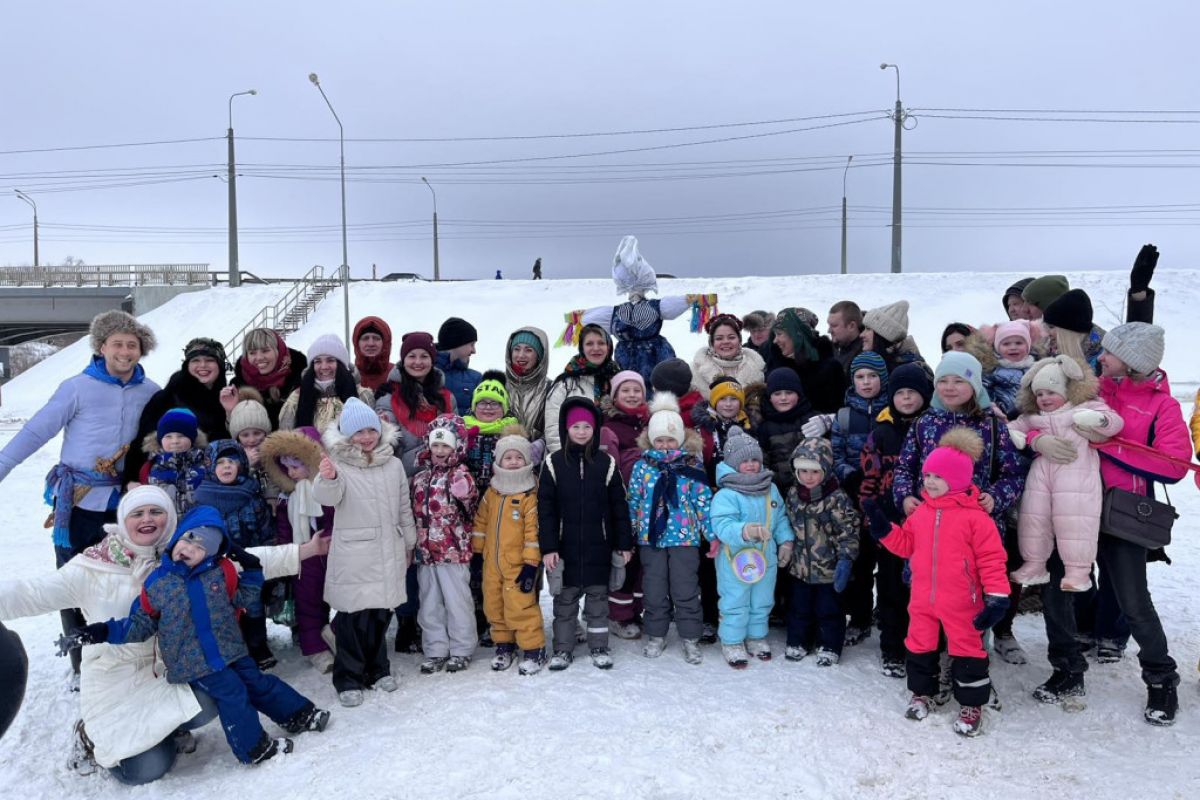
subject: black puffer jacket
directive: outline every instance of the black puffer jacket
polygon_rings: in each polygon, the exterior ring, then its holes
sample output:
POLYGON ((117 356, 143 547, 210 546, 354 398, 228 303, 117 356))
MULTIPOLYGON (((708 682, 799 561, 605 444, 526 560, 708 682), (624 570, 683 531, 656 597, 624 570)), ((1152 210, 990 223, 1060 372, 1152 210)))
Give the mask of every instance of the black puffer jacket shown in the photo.
POLYGON ((787 412, 781 414, 772 407, 764 388, 761 393, 756 393, 754 397, 747 397, 748 412, 752 421, 761 413, 761 420, 754 428, 764 455, 764 467, 775 473, 775 484, 786 497, 787 490, 796 482, 791 465, 791 453, 804 437, 801 428, 813 415, 813 410, 805 398, 801 397, 797 405, 787 412))
POLYGON ((588 398, 572 397, 564 401, 559 416, 559 431, 564 448, 548 457, 542 465, 538 490, 539 541, 542 554, 558 553, 563 561, 563 582, 565 586, 582 587, 608 584, 613 551, 633 550, 633 538, 624 484, 616 460, 598 448, 602 418, 596 406, 588 398), (584 408, 593 416, 594 439, 586 448, 569 442, 565 421, 572 408, 584 408))

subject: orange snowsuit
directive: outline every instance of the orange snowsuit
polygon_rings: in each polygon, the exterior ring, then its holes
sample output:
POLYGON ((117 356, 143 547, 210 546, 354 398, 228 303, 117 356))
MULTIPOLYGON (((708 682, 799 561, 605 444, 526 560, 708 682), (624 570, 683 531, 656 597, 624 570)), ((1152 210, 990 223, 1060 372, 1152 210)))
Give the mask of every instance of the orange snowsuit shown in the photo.
POLYGON ((473 526, 472 543, 474 552, 483 554, 483 587, 484 611, 491 628, 492 639, 497 645, 515 642, 523 650, 534 650, 546 646, 537 590, 524 594, 515 583, 523 565, 540 566, 541 560, 538 533, 537 487, 524 492, 508 495, 501 494, 493 485, 489 487, 478 507, 473 526))

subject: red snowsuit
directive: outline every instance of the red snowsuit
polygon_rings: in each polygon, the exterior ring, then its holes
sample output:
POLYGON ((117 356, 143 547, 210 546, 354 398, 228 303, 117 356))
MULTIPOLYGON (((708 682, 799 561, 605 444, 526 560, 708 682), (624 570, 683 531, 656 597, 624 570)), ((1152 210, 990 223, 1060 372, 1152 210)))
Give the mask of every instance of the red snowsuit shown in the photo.
POLYGON ((905 647, 912 653, 929 653, 938 649, 939 625, 945 630, 951 657, 986 658, 981 639, 982 633, 974 628, 973 619, 984 606, 984 594, 1008 595, 1010 590, 1006 568, 1006 555, 996 523, 978 504, 979 489, 973 485, 965 491, 951 493, 931 499, 922 491, 923 501, 902 526, 894 526, 880 544, 896 555, 910 560, 912 579, 909 609, 910 621, 905 647))

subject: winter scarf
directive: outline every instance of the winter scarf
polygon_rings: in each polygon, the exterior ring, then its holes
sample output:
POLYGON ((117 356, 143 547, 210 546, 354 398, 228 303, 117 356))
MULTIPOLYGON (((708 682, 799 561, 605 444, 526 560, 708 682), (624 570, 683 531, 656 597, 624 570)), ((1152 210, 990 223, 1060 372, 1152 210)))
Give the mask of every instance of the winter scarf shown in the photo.
POLYGON ((621 369, 610 355, 601 365, 592 364, 581 354, 573 357, 566 366, 556 382, 571 378, 577 379, 587 375, 594 378, 593 400, 598 402, 601 397, 609 393, 611 380, 621 369))
POLYGON ((315 527, 314 522, 320 519, 323 513, 323 507, 315 499, 313 495, 313 488, 311 479, 304 479, 296 482, 287 502, 287 516, 293 532, 293 543, 302 544, 310 540, 315 527))
POLYGON ((481 422, 472 415, 463 416, 464 427, 468 430, 475 428, 478 434, 487 436, 494 435, 499 435, 507 426, 520 424, 514 416, 506 416, 491 422, 481 422))
POLYGON ((493 473, 489 487, 494 489, 502 495, 512 495, 530 491, 535 488, 536 482, 533 472, 534 468, 532 464, 528 464, 517 469, 506 469, 497 465, 493 465, 493 473))
POLYGON ((223 484, 214 477, 207 478, 194 493, 198 505, 212 506, 219 512, 227 527, 230 541, 242 547, 259 546, 272 543, 265 534, 269 517, 260 485, 255 479, 240 474, 235 484, 223 484), (255 527, 252 531, 241 526, 243 522, 249 522, 255 527), (236 523, 231 524, 233 518, 239 518, 236 523), (237 536, 241 527, 241 537, 237 536))
POLYGON ((354 377, 344 365, 338 362, 335 378, 330 382, 318 381, 315 376, 315 371, 311 365, 305 372, 301 381, 294 425, 298 427, 310 426, 314 425, 315 412, 318 399, 325 396, 335 396, 343 403, 350 398, 358 396, 358 387, 354 377))
POLYGON ((268 373, 259 373, 258 368, 249 361, 248 355, 244 354, 240 357, 239 362, 242 378, 246 384, 254 388, 266 397, 271 395, 270 389, 275 389, 274 396, 277 399, 289 376, 292 364, 290 351, 281 335, 276 332, 276 347, 278 355, 275 367, 268 373))
POLYGON ((810 363, 818 361, 820 357, 817 348, 818 336, 809 325, 802 321, 794 309, 788 308, 779 314, 775 323, 775 328, 784 332, 792 342, 794 353, 793 358, 800 363, 810 363))
POLYGON ((811 489, 797 482, 794 487, 797 497, 806 504, 816 502, 828 496, 839 489, 839 484, 835 476, 829 476, 819 485, 811 489))
POLYGON ((769 493, 774 482, 774 472, 762 468, 758 473, 745 473, 735 472, 721 476, 718 480, 719 487, 730 489, 744 495, 765 495, 769 493))
POLYGON ((702 485, 707 485, 707 477, 702 470, 687 463, 686 458, 688 454, 682 450, 663 451, 652 449, 645 452, 643 458, 660 472, 660 476, 655 483, 651 500, 651 517, 649 522, 648 537, 650 546, 657 547, 658 542, 668 525, 671 509, 678 509, 679 505, 677 482, 679 477, 692 480, 702 485))

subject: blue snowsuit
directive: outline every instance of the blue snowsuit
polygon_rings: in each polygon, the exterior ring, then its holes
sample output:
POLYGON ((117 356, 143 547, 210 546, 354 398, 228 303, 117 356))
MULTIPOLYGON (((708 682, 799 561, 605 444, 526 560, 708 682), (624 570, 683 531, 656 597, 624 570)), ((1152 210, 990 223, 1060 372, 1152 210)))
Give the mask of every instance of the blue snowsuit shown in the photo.
MULTIPOLYGON (((767 494, 759 495, 744 494, 733 488, 722 488, 716 493, 711 506, 712 533, 721 544, 716 560, 720 618, 718 634, 722 644, 737 644, 749 639, 761 639, 767 636, 769 614, 774 604, 774 593, 778 569, 777 547, 795 538, 782 497, 773 483, 767 494), (755 584, 744 583, 734 573, 730 558, 740 550, 752 547, 763 548, 768 566, 767 574, 755 584), (773 540, 764 543, 748 543, 743 538, 743 526, 749 523, 769 525, 773 540)), ((722 478, 737 472, 722 461, 716 468, 717 481, 720 486, 722 478)))

